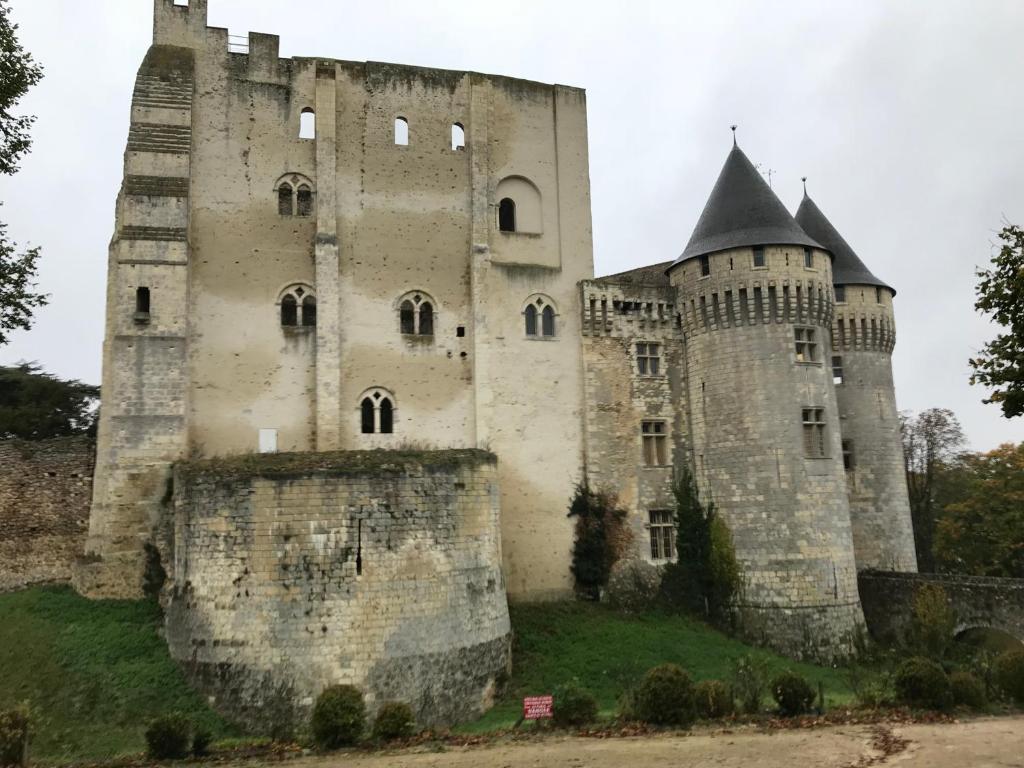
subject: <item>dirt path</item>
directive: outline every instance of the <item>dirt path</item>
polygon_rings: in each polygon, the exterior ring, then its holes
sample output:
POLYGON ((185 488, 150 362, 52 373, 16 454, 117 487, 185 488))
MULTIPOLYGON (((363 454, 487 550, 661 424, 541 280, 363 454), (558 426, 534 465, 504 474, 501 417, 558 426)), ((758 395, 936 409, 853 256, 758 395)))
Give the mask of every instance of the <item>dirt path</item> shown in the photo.
POLYGON ((904 768, 1024 768, 1024 718, 1002 718, 941 725, 877 726, 849 726, 773 732, 739 731, 645 738, 606 739, 554 737, 535 742, 498 744, 484 747, 446 748, 442 751, 415 750, 371 755, 341 755, 323 758, 305 758, 287 764, 296 768, 333 768, 339 766, 359 768, 672 768, 865 768, 872 766, 898 766, 904 768))

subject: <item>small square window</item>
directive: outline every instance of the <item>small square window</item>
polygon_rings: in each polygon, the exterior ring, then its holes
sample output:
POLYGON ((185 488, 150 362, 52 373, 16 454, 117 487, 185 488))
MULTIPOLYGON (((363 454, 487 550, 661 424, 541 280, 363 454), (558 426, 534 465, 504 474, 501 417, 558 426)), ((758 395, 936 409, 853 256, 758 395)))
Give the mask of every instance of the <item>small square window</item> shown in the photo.
POLYGON ((651 549, 651 559, 656 560, 669 560, 675 557, 674 539, 675 531, 672 511, 668 510, 649 510, 649 529, 651 549))
POLYGON ((707 254, 699 257, 700 269, 700 274, 702 277, 710 275, 710 258, 707 254))
POLYGON ((466 331, 464 326, 458 326, 456 330, 456 334, 458 338, 464 338, 466 335, 466 331))
POLYGON ((753 250, 753 264, 754 268, 761 268, 766 266, 766 262, 765 249, 762 247, 755 247, 753 250))
POLYGON ((794 328, 796 362, 801 363, 812 363, 817 362, 817 347, 816 330, 813 328, 799 326, 794 328))

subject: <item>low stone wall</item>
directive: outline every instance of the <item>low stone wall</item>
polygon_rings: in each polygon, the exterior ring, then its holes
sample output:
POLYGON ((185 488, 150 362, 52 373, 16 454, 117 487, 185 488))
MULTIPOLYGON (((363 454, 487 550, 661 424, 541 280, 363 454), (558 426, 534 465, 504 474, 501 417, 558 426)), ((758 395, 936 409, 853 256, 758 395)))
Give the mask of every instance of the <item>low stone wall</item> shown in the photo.
POLYGON ((0 592, 46 583, 63 583, 70 580, 72 565, 83 552, 88 526, 95 448, 94 440, 83 436, 40 441, 0 440, 0 592))
POLYGON ((891 642, 905 637, 911 626, 914 597, 920 587, 927 584, 939 585, 945 592, 957 619, 957 633, 976 627, 989 627, 1001 630, 1024 642, 1024 579, 995 578, 952 575, 905 573, 869 570, 861 572, 858 577, 861 600, 868 628, 872 636, 879 640, 891 642))
POLYGON ((171 653, 223 713, 244 724, 259 723, 262 729, 307 714, 317 694, 329 684, 353 684, 365 692, 371 713, 383 701, 398 700, 411 704, 421 725, 448 725, 477 715, 490 706, 496 680, 510 665, 510 626, 501 563, 497 461, 489 452, 466 450, 407 453, 383 451, 258 456, 177 465, 174 475, 173 559, 163 562, 168 573, 166 627, 171 653))

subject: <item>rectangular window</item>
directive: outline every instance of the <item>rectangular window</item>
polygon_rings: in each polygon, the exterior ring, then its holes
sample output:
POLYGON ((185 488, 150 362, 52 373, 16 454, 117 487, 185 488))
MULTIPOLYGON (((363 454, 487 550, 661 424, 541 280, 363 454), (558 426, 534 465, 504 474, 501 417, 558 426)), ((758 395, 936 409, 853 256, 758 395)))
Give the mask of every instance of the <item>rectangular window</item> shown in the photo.
POLYGON ((799 363, 812 363, 817 361, 817 348, 816 333, 815 329, 807 327, 795 327, 794 329, 796 360, 799 363))
POLYGON ((710 275, 710 259, 709 255, 699 256, 700 270, 700 274, 702 277, 710 275))
POLYGON ((642 426, 643 459, 645 466, 663 466, 667 464, 666 426, 663 421, 643 421, 642 426))
POLYGON ((753 250, 753 264, 754 268, 758 268, 765 267, 766 265, 765 249, 762 247, 755 247, 753 250))
POLYGON ((814 267, 813 253, 812 249, 808 248, 804 248, 804 259, 805 267, 811 269, 814 267))
POLYGON ((842 360, 842 356, 833 356, 832 361, 833 381, 835 385, 840 385, 844 383, 844 377, 842 360))
POLYGON ((672 512, 668 510, 649 510, 649 527, 651 550, 651 556, 653 560, 668 560, 674 558, 675 554, 674 545, 674 524, 672 512))
POLYGON ((803 431, 805 458, 826 458, 826 425, 824 419, 824 408, 802 408, 803 431))
POLYGON ((276 453, 278 449, 278 429, 260 429, 258 436, 258 445, 260 453, 276 453))
POLYGON ((842 445, 844 469, 848 472, 853 470, 855 465, 854 458, 854 449, 852 440, 843 440, 842 445))
POLYGON ((835 288, 835 299, 837 303, 846 303, 846 295, 845 286, 837 285, 835 288))
POLYGON ((648 376, 656 376, 660 375, 660 345, 655 343, 639 343, 636 345, 638 374, 648 376))
POLYGON ((876 303, 882 304, 882 290, 879 286, 875 288, 876 303))

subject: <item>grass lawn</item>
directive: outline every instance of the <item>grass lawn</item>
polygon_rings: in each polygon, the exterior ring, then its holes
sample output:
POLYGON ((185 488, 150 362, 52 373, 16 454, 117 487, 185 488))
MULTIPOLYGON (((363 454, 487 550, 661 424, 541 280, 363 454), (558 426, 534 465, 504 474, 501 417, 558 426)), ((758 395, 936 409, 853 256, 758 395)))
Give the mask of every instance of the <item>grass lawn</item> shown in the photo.
POLYGON ((153 602, 87 601, 69 588, 38 588, 0 596, 0 709, 29 701, 33 711, 32 758, 46 762, 99 759, 143 750, 145 725, 153 716, 173 711, 183 712, 210 729, 217 737, 234 735, 234 731, 205 705, 203 698, 191 690, 168 653, 165 641, 158 633, 161 621, 158 607, 153 602))
POLYGON ((637 683, 649 668, 670 661, 687 669, 695 680, 729 678, 732 660, 750 652, 767 658, 773 670, 793 669, 807 677, 816 687, 819 680, 824 686, 827 706, 849 703, 854 698, 839 670, 799 663, 773 653, 748 646, 694 620, 675 615, 651 613, 637 617, 626 617, 593 603, 554 603, 510 606, 515 635, 513 672, 507 695, 481 719, 458 730, 475 733, 511 726, 519 717, 523 696, 549 694, 556 686, 575 678, 597 696, 603 714, 613 714, 620 694, 637 683))

